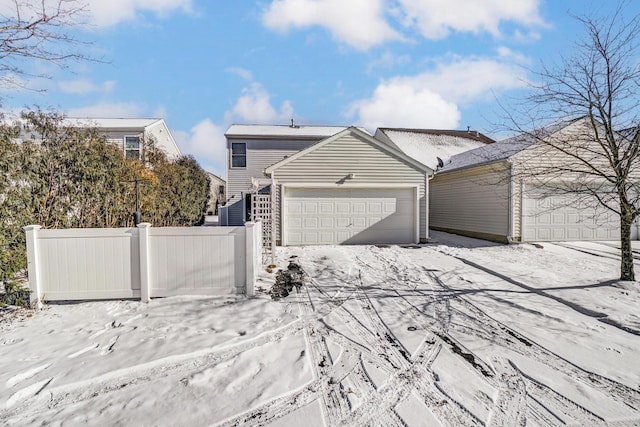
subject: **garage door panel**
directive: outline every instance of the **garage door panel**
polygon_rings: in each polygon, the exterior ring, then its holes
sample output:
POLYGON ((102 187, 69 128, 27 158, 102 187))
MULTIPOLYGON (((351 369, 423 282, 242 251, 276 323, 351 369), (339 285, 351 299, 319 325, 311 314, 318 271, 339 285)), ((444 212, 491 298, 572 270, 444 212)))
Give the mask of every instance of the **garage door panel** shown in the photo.
POLYGON ((319 224, 319 228, 324 229, 331 229, 331 231, 334 227, 334 218, 328 217, 330 218, 324 217, 320 217, 322 218, 319 218, 320 223, 319 224))
POLYGON ((290 216, 291 220, 289 226, 291 230, 299 230, 303 228, 302 225, 302 218, 300 217, 295 217, 292 215, 290 216))
POLYGON ((302 211, 302 202, 293 201, 287 205, 287 213, 293 213, 291 214, 301 213, 302 211))
POLYGON ((367 210, 369 214, 378 214, 382 213, 382 202, 371 202, 367 204, 368 209, 367 210))
POLYGON ((526 194, 523 206, 524 210, 523 223, 523 240, 528 241, 599 240, 615 240, 620 238, 619 217, 614 213, 604 211, 602 207, 594 208, 598 204, 588 200, 579 200, 569 195, 561 195, 544 197, 534 189, 526 194))
POLYGON ((352 205, 351 206, 351 213, 359 214, 363 214, 367 212, 367 208, 365 203, 361 201, 354 201, 352 205))
POLYGON ((352 219, 352 227, 356 229, 361 230, 367 227, 367 217, 355 217, 353 218, 352 219))
POLYGON ((314 229, 318 228, 319 219, 316 217, 304 217, 302 223, 303 221, 303 225, 304 229, 314 229))
POLYGON ((345 202, 335 202, 336 212, 336 213, 341 214, 349 214, 350 212, 350 204, 345 202))
POLYGON ((415 190, 411 188, 385 189, 336 189, 314 188, 287 188, 285 194, 285 214, 283 220, 285 236, 285 244, 292 245, 317 244, 333 244, 410 243, 415 241, 415 202, 415 190))
POLYGON ((320 203, 320 210, 319 208, 320 213, 325 214, 331 214, 335 213, 335 203, 326 203, 322 202, 324 203, 320 203))
POLYGON ((318 213, 318 203, 316 202, 305 201, 302 205, 303 207, 302 211, 306 214, 314 214, 318 213))

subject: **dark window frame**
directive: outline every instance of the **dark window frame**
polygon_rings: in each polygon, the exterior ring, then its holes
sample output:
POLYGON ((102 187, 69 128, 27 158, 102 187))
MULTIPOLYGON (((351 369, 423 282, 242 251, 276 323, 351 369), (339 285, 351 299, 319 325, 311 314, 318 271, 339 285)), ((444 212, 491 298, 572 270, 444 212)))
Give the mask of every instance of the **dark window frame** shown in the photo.
POLYGON ((231 142, 231 152, 230 156, 231 168, 246 168, 247 162, 247 151, 245 142, 231 142))

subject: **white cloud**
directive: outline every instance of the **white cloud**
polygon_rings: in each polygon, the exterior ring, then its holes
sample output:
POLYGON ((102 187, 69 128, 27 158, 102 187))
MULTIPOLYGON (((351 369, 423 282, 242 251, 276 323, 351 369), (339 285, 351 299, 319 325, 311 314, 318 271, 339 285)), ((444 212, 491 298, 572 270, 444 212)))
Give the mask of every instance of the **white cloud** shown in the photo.
POLYGON ((457 128, 460 120, 460 106, 475 101, 490 101, 502 91, 524 86, 526 75, 522 69, 510 64, 491 59, 481 58, 459 58, 449 63, 439 63, 434 70, 411 76, 403 76, 395 77, 380 83, 370 98, 362 99, 353 103, 348 112, 349 116, 357 115, 359 123, 371 130, 381 126, 436 128, 457 128))
POLYGON ((401 8, 400 13, 403 17, 405 25, 417 28, 425 38, 435 40, 445 38, 452 32, 463 32, 478 33, 487 32, 495 36, 500 36, 500 24, 504 21, 511 21, 528 27, 533 26, 543 25, 543 21, 539 14, 540 0, 521 0, 515 1, 493 0, 397 0, 401 8))
POLYGON ((234 121, 257 123, 266 124, 264 123, 288 122, 293 114, 293 108, 289 100, 283 102, 279 111, 271 105, 270 95, 263 87, 260 83, 252 83, 249 88, 245 88, 233 108, 225 113, 225 122, 230 123, 234 121))
POLYGON ((390 69, 400 65, 407 65, 410 61, 410 57, 407 55, 396 55, 389 51, 385 51, 380 57, 369 62, 367 66, 367 71, 370 72, 377 68, 390 69))
POLYGON ((110 93, 115 89, 116 83, 114 80, 106 81, 100 84, 96 84, 86 79, 79 79, 77 80, 62 81, 58 83, 58 85, 61 91, 65 93, 84 95, 95 92, 101 92, 106 94, 110 93))
POLYGON ((178 131, 172 132, 177 143, 181 150, 184 154, 191 154, 195 156, 200 164, 204 169, 224 178, 226 174, 226 140, 224 134, 224 128, 215 124, 208 118, 201 121, 193 127, 188 132, 178 131))
POLYGON ((289 101, 283 102, 279 111, 271 104, 269 92, 259 83, 255 82, 243 90, 233 107, 224 114, 224 121, 219 125, 207 118, 201 121, 188 131, 171 131, 183 153, 194 155, 203 168, 222 177, 226 176, 226 140, 224 133, 230 124, 234 122, 247 123, 258 123, 263 124, 281 122, 288 122, 293 115, 293 107, 289 101))
POLYGON ((359 101, 352 106, 351 113, 357 112, 360 124, 372 132, 378 127, 404 127, 427 128, 453 128, 457 126, 460 119, 460 113, 455 103, 448 102, 436 93, 426 89, 421 89, 405 84, 391 83, 387 84, 383 83, 378 86, 371 98, 359 101))
POLYGON ((66 112, 67 115, 73 117, 90 117, 113 118, 129 118, 144 117, 147 110, 146 106, 131 102, 118 102, 112 103, 106 102, 88 106, 69 109, 66 112))
POLYGON ((253 81, 253 74, 248 70, 238 67, 230 67, 225 70, 225 71, 229 72, 238 76, 245 80, 250 82, 253 81))
POLYGON ((384 15, 384 0, 274 0, 262 15, 262 22, 267 28, 285 33, 292 28, 303 28, 317 26, 326 28, 336 40, 351 46, 359 50, 365 50, 391 40, 401 40, 402 36, 392 29, 386 21, 384 15))
POLYGON ((177 11, 188 13, 192 12, 192 0, 89 0, 88 5, 88 12, 91 24, 100 27, 109 27, 125 21, 131 21, 139 19, 145 13, 152 13, 159 17, 163 18, 177 11))
POLYGON ((262 16, 263 25, 270 29, 281 32, 286 32, 293 28, 307 28, 316 26, 326 28, 336 40, 359 50, 365 50, 389 41, 410 39, 389 24, 393 20, 397 26, 403 27, 406 32, 416 30, 426 39, 437 40, 445 38, 453 32, 480 34, 489 33, 496 37, 502 37, 500 26, 507 21, 526 29, 515 29, 513 36, 517 39, 534 38, 539 35, 530 29, 546 25, 540 14, 540 0, 521 0, 515 1, 497 0, 301 0, 272 0, 262 16))
POLYGON ((439 94, 445 99, 458 103, 465 103, 480 100, 491 100, 496 92, 523 87, 526 79, 525 71, 521 68, 508 62, 504 62, 486 58, 455 58, 450 62, 437 64, 435 70, 408 77, 397 77, 392 79, 392 83, 412 86, 421 89, 427 89, 439 94))

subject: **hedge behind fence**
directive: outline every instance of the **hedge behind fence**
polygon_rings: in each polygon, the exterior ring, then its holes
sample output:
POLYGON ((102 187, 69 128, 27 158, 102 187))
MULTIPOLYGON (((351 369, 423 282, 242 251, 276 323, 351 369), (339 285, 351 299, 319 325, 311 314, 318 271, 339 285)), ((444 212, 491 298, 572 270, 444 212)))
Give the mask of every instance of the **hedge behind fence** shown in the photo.
POLYGON ((0 281, 10 280, 18 272, 26 267, 26 255, 23 226, 36 223, 46 228, 132 227, 135 208, 135 178, 139 179, 139 206, 143 221, 157 226, 188 226, 202 224, 209 195, 209 182, 206 174, 193 157, 187 156, 171 160, 150 141, 144 141, 143 159, 125 159, 121 149, 107 142, 106 137, 99 129, 63 127, 61 115, 28 110, 22 114, 22 119, 11 124, 0 125, 0 281))

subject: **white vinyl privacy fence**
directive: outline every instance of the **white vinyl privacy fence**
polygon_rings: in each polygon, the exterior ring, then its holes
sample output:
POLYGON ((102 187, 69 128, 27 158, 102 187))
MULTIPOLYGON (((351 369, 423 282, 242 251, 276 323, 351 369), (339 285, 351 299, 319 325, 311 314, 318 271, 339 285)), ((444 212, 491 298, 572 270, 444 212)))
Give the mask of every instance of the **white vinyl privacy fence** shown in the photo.
POLYGON ((177 227, 153 228, 149 223, 143 223, 134 228, 79 229, 43 229, 36 224, 25 227, 27 246, 29 282, 33 300, 39 304, 43 301, 137 298, 148 302, 150 298, 180 295, 253 294, 256 277, 262 264, 262 228, 259 223, 248 223, 244 226, 232 227, 177 227))

